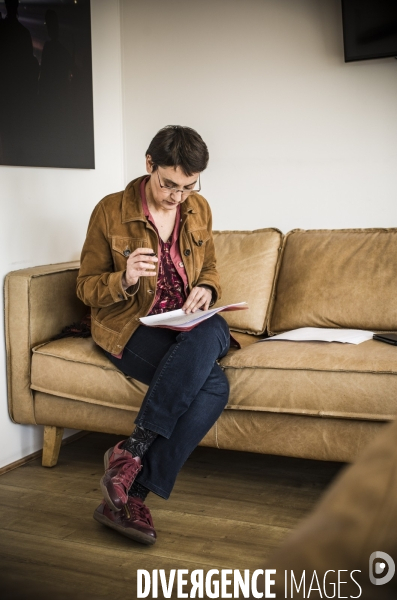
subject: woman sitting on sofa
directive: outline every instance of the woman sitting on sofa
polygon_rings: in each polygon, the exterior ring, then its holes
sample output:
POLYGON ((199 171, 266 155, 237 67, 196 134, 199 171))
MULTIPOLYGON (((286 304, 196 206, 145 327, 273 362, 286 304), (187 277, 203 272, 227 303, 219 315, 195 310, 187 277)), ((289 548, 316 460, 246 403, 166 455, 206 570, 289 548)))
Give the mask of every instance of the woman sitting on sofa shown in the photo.
POLYGON ((94 208, 81 256, 81 265, 77 282, 77 294, 82 301, 91 307, 92 337, 122 373, 149 385, 130 437, 105 453, 105 473, 100 482, 104 500, 94 513, 96 520, 139 542, 151 544, 157 540, 150 512, 144 503, 149 490, 166 499, 171 493, 178 472, 190 454, 218 418, 227 403, 229 391, 227 379, 216 361, 228 352, 230 336, 226 321, 218 314, 189 331, 182 332, 140 325, 138 318, 181 308, 187 313, 207 308, 218 299, 220 291, 212 233, 211 211, 205 199, 200 194, 200 173, 206 168, 209 158, 207 147, 197 132, 188 127, 168 126, 159 131, 151 142, 146 153, 146 175, 131 181, 124 191, 107 196, 94 208))

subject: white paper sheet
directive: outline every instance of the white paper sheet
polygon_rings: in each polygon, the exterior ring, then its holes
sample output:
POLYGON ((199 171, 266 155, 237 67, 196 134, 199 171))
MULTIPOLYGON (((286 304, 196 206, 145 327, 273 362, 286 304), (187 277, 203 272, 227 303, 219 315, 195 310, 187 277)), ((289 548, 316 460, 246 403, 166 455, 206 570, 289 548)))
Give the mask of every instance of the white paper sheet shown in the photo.
POLYGON ((203 311, 200 309, 194 313, 187 314, 181 309, 176 310, 141 318, 140 321, 145 325, 154 327, 158 326, 163 327, 168 327, 182 329, 187 329, 211 317, 218 312, 234 310, 248 309, 248 305, 245 301, 240 303, 232 304, 203 311))
POLYGON ((332 329, 307 327, 297 329, 260 340, 262 342, 282 340, 297 341, 313 341, 336 342, 356 344, 372 339, 373 335, 373 332, 364 330, 346 329, 332 329))

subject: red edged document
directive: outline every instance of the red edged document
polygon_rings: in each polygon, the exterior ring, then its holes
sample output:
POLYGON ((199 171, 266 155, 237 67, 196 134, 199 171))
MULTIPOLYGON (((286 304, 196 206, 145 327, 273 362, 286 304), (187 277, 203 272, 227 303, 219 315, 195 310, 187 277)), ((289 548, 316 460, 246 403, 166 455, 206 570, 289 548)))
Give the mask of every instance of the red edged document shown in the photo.
POLYGON ((159 314, 153 315, 146 317, 140 318, 140 322, 146 326, 167 328, 175 330, 188 331, 192 329, 205 320, 211 317, 219 312, 237 310, 243 310, 248 309, 248 305, 245 301, 240 303, 232 304, 211 309, 204 311, 200 309, 196 312, 187 314, 181 309, 159 314))

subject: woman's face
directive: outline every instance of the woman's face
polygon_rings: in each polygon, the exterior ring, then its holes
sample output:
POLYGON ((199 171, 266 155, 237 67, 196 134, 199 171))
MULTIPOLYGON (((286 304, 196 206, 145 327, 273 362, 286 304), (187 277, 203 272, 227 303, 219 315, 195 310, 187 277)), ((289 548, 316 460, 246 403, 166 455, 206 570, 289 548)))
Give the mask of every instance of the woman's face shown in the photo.
POLYGON ((190 176, 186 176, 180 167, 159 167, 153 172, 153 164, 150 156, 146 156, 146 163, 147 172, 151 174, 150 185, 152 194, 152 198, 158 208, 165 210, 172 210, 179 204, 185 201, 191 192, 198 187, 199 173, 194 174, 190 176))

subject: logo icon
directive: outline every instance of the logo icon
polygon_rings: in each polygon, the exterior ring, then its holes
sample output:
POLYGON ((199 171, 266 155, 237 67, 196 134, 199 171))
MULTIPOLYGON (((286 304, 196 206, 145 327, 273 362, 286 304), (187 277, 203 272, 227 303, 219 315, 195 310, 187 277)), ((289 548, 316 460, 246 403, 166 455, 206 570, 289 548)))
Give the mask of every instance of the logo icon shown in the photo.
POLYGON ((389 582, 393 577, 395 573, 395 563, 391 556, 384 552, 380 551, 376 551, 371 554, 369 561, 369 577, 372 584, 377 585, 383 585, 389 582), (378 576, 384 574, 380 577, 378 576))

